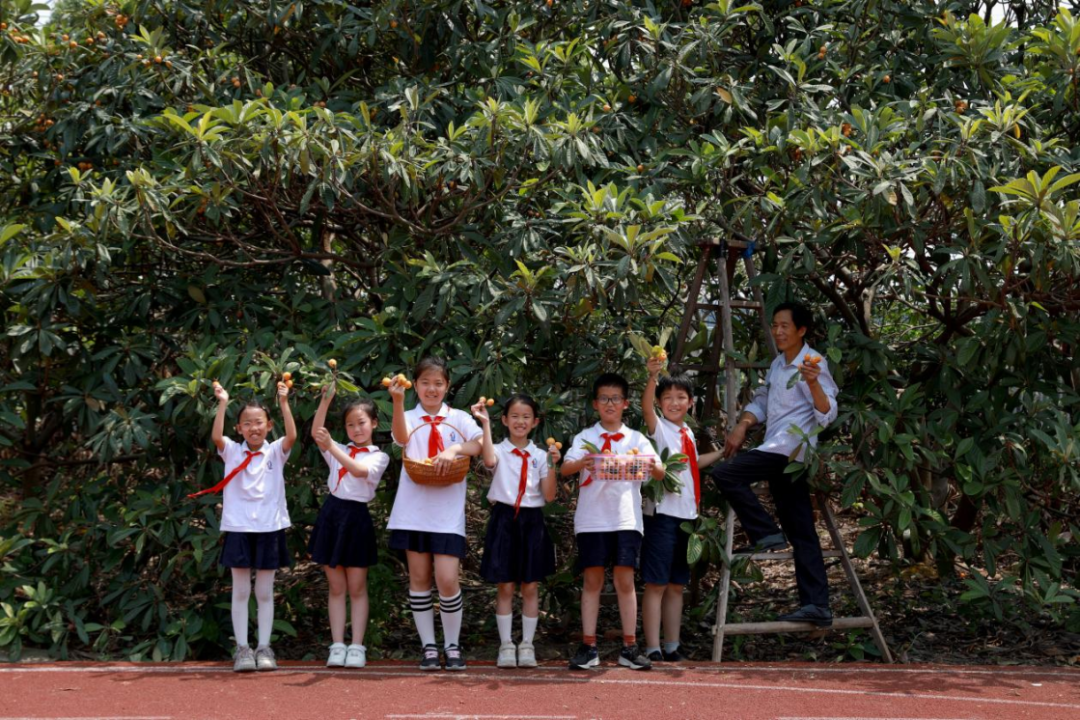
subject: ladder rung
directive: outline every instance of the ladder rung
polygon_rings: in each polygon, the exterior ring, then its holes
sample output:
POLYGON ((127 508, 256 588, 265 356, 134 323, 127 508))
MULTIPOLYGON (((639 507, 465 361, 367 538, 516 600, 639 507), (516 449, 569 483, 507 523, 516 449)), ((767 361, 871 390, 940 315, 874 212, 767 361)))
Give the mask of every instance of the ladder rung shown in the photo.
MULTIPOLYGON (((760 310, 763 306, 756 301, 742 300, 733 300, 729 302, 730 307, 734 309, 751 309, 760 310)), ((695 303, 692 311, 707 310, 718 312, 722 311, 724 303, 695 303)))
MULTIPOLYGON (((680 364, 683 370, 700 372, 719 373, 727 369, 723 366, 717 366, 701 364, 680 364)), ((756 363, 734 363, 734 367, 738 369, 768 369, 772 363, 766 362, 758 362, 756 363)))
MULTIPOLYGON (((812 623, 780 621, 737 623, 723 625, 723 631, 725 635, 742 635, 793 632, 809 632, 817 630, 842 630, 872 627, 874 623, 872 618, 864 616, 859 617, 835 618, 830 628, 822 628, 812 623)), ((715 625, 713 629, 714 634, 718 633, 718 629, 715 625)))
MULTIPOLYGON (((738 554, 734 554, 732 558, 748 558, 753 561, 778 560, 792 560, 794 557, 793 552, 788 551, 786 552, 765 552, 750 554, 746 553, 738 554)), ((841 557, 842 553, 837 550, 830 550, 822 552, 823 558, 834 558, 841 557)))
POLYGON ((718 246, 725 243, 728 247, 738 249, 745 249, 748 247, 748 243, 738 240, 731 240, 723 241, 712 238, 700 241, 698 245, 705 245, 718 246))

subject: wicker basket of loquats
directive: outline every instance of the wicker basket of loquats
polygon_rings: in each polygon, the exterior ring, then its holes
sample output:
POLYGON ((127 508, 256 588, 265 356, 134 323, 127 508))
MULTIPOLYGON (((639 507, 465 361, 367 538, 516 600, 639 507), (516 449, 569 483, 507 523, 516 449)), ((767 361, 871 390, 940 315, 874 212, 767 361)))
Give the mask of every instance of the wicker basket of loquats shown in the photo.
MULTIPOLYGON (((412 481, 418 484, 433 487, 449 486, 461 482, 466 476, 470 467, 470 457, 466 455, 460 455, 454 459, 449 470, 444 473, 438 473, 431 458, 415 459, 409 457, 403 452, 403 462, 405 469, 412 481)), ((438 426, 454 429, 460 436, 465 437, 461 430, 447 422, 443 422, 438 426)), ((425 425, 419 425, 409 433, 409 437, 405 444, 406 450, 413 435, 425 425)))

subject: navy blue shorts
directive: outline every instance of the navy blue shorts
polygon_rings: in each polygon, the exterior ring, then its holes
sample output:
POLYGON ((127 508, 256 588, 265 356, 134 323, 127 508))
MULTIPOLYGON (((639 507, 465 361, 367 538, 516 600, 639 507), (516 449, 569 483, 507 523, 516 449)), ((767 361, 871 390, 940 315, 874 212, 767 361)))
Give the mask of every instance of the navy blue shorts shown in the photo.
POLYGON ((484 580, 494 583, 529 583, 542 581, 556 571, 555 547, 546 528, 542 508, 521 507, 515 519, 513 505, 494 502, 487 527, 480 573, 484 580))
POLYGON ((579 570, 594 567, 624 567, 637 568, 642 539, 642 535, 634 530, 578 533, 576 537, 578 553, 577 566, 579 570))
POLYGON ((670 584, 685 585, 689 582, 690 572, 687 556, 689 534, 680 527, 684 519, 661 514, 644 516, 644 534, 641 553, 641 577, 643 582, 648 584, 663 585, 670 584))
POLYGON ((466 537, 449 533, 437 533, 413 530, 391 530, 388 546, 394 550, 454 556, 464 560, 467 553, 466 537))
POLYGON ((287 547, 285 529, 269 532, 239 532, 229 531, 223 532, 224 540, 219 561, 220 566, 232 568, 248 568, 262 570, 278 569, 291 566, 292 559, 287 547))
POLYGON ((377 563, 377 540, 367 503, 339 498, 328 494, 321 508, 309 540, 308 550, 316 563, 332 567, 369 567, 377 563))

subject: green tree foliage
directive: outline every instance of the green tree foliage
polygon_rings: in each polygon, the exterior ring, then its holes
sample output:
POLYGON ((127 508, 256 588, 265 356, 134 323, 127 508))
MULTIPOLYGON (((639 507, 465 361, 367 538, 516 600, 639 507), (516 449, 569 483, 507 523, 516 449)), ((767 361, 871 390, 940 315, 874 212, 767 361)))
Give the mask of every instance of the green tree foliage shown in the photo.
MULTIPOLYGON (((537 394, 547 415, 539 434, 566 437, 585 422, 584 389, 601 367, 642 375, 629 335, 655 338, 678 323, 703 238, 753 238, 770 304, 798 295, 822 308, 820 342, 843 386, 842 413, 809 469, 864 515, 857 552, 970 566, 968 602, 1002 616, 1017 595, 1061 621, 1080 622, 1073 610, 1080 457, 1078 337, 1080 326, 1079 20, 1047 3, 914 3, 891 0, 737 2, 395 2, 364 4, 262 0, 85 2, 64 4, 44 29, 35 27, 29 0, 9 0, 0 34, 0 275, 6 333, 0 343, 0 461, 9 502, 0 534, 0 647, 30 643, 158 658, 218 651, 226 642, 223 584, 215 568, 216 513, 211 501, 192 506, 183 495, 221 476, 209 443, 213 378, 242 393, 263 395, 281 369, 298 374, 297 416, 310 419, 329 357, 387 409, 379 379, 436 349, 452 361, 454 405, 520 388, 537 394)), ((324 473, 308 441, 290 469, 290 503, 298 526, 312 522, 324 473)), ((305 611, 301 588, 285 593, 283 633, 305 611)), ((690 345, 698 355, 708 350, 710 329, 702 325, 690 345)), ((750 346, 753 322, 738 326, 750 346)))

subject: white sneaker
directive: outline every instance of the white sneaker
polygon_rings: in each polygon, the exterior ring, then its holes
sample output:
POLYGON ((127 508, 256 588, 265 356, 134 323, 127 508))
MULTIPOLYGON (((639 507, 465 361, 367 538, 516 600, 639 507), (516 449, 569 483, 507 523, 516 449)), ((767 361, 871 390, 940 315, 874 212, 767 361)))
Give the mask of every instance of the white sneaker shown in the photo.
POLYGON ((256 669, 256 663, 254 651, 248 645, 237 647, 234 656, 234 672, 254 672, 256 669))
POLYGON ((334 643, 330 646, 328 659, 326 665, 328 667, 344 667, 346 660, 346 646, 342 643, 334 643))
POLYGON ((257 647, 255 654, 256 666, 258 671, 273 671, 278 669, 275 654, 269 646, 257 647))
POLYGON ((533 642, 522 641, 518 648, 518 652, 517 661, 518 667, 526 667, 531 668, 537 666, 533 642))
POLYGON ((350 668, 363 668, 366 664, 366 646, 356 644, 352 644, 348 647, 345 662, 345 667, 350 668))
POLYGON ((499 650, 497 663, 497 667, 502 668, 513 668, 518 666, 517 659, 516 647, 513 642, 501 643, 499 650))

